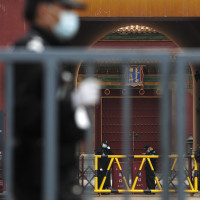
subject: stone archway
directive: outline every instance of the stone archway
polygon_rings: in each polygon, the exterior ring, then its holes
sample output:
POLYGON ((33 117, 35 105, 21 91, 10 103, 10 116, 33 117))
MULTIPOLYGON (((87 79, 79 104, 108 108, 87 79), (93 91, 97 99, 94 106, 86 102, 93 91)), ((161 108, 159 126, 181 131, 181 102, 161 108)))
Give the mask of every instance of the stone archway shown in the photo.
MULTIPOLYGON (((103 36, 114 30, 123 26, 130 25, 134 25, 138 24, 148 26, 154 28, 165 35, 169 38, 175 43, 182 48, 195 48, 200 47, 200 26, 198 21, 139 21, 135 21, 129 20, 131 21, 83 21, 81 27, 80 32, 74 40, 67 44, 70 45, 90 47, 93 44, 103 36)), ((200 126, 198 122, 200 118, 200 115, 198 111, 200 107, 200 89, 199 91, 200 85, 200 81, 195 81, 194 76, 197 71, 196 66, 191 66, 191 68, 193 79, 193 114, 193 136, 194 140, 193 145, 193 150, 196 151, 200 143, 200 126)), ((76 75, 78 75, 78 67, 77 71, 76 75)))

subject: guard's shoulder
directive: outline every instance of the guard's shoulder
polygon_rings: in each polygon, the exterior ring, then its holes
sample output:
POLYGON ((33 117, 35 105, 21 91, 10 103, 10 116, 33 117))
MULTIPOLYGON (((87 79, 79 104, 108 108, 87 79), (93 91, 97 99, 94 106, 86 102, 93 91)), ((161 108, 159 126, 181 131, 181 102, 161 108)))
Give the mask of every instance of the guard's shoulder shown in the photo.
POLYGON ((154 149, 151 153, 154 155, 156 155, 157 154, 155 150, 154 149))
POLYGON ((43 38, 36 34, 34 34, 30 32, 31 33, 29 33, 17 41, 16 41, 14 45, 16 49, 17 48, 25 48, 30 51, 33 51, 39 53, 43 51, 44 51, 45 47, 43 38))

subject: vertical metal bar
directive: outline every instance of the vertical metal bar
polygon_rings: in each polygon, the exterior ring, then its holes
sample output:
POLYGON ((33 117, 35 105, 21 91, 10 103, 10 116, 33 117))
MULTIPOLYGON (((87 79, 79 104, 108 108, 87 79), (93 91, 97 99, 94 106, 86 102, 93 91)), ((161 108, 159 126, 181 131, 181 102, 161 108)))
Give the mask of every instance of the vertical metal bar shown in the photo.
POLYGON ((184 171, 183 167, 184 163, 183 158, 184 150, 185 142, 184 144, 185 138, 185 101, 186 103, 185 96, 186 98, 185 93, 185 63, 183 59, 184 58, 178 57, 177 62, 177 95, 176 99, 177 115, 177 128, 176 126, 177 134, 177 143, 178 163, 178 200, 184 200, 185 197, 184 196, 184 171))
POLYGON ((167 56, 162 59, 161 68, 161 85, 162 93, 161 112, 161 145, 162 149, 161 150, 161 155, 163 155, 162 160, 162 168, 161 166, 163 177, 163 198, 164 200, 168 200, 169 199, 169 195, 168 188, 169 190, 168 183, 169 161, 169 157, 168 157, 170 150, 169 151, 170 145, 170 119, 169 121, 170 116, 169 109, 170 111, 169 102, 169 98, 170 100, 169 93, 169 67, 169 57, 167 56))
POLYGON ((45 143, 44 150, 44 169, 43 173, 44 177, 44 188, 43 199, 46 200, 55 200, 56 198, 57 186, 57 171, 58 173, 57 164, 58 162, 57 157, 58 159, 57 153, 58 149, 57 148, 57 133, 56 135, 57 127, 57 116, 56 93, 57 81, 56 70, 56 66, 57 62, 53 58, 49 59, 49 58, 45 61, 44 72, 44 126, 44 145, 45 143))
MULTIPOLYGON (((92 154, 94 153, 93 148, 94 137, 93 132, 94 124, 93 124, 94 122, 93 121, 94 107, 89 107, 88 109, 87 107, 88 114, 91 121, 91 126, 87 132, 86 135, 86 144, 87 148, 86 150, 88 154, 92 154)), ((91 61, 88 62, 87 73, 87 77, 91 77, 91 79, 94 75, 94 63, 91 61)), ((87 194, 93 193, 93 188, 91 191, 87 190, 86 189, 87 193, 86 191, 87 194)), ((88 196, 88 200, 92 200, 93 199, 92 196, 88 196)), ((87 157, 90 159, 91 159, 91 157, 87 157)), ((90 160, 89 163, 91 163, 90 160)))
POLYGON ((84 168, 84 155, 82 155, 81 159, 82 157, 81 162, 82 160, 81 165, 82 165, 81 169, 82 169, 81 173, 82 187, 84 187, 84 173, 85 175, 84 168))
POLYGON ((124 97, 122 103, 122 113, 123 119, 122 117, 123 130, 122 128, 123 137, 122 137, 124 142, 123 142, 122 146, 123 150, 123 154, 126 155, 130 155, 130 142, 129 144, 130 136, 130 125, 131 107, 131 101, 130 94, 131 96, 129 85, 128 87, 125 79, 123 75, 124 73, 125 75, 125 71, 128 66, 128 64, 124 64, 123 67, 122 81, 123 85, 124 97))
MULTIPOLYGON (((123 87, 124 95, 126 97, 122 98, 122 123, 123 125, 122 130, 122 135, 123 140, 122 147, 122 151, 123 155, 130 155, 130 124, 131 108, 131 97, 130 99, 131 94, 129 86, 126 85, 126 80, 124 77, 125 72, 128 67, 128 65, 127 61, 124 60, 121 78, 122 78, 123 87)), ((123 167, 126 172, 129 168, 130 164, 130 160, 128 159, 127 158, 127 163, 124 163, 123 167)), ((129 198, 129 195, 126 195, 129 193, 125 193, 124 198, 126 200, 130 199, 129 198)), ((124 174, 127 175, 128 185, 129 183, 129 172, 128 172, 124 174)))
POLYGON ((11 63, 7 63, 6 68, 6 78, 5 82, 6 86, 5 88, 6 96, 6 100, 7 120, 7 135, 5 147, 5 158, 4 156, 5 162, 5 172, 7 187, 7 194, 6 199, 8 200, 12 199, 13 185, 13 141, 13 123, 14 125, 13 118, 14 114, 13 109, 14 89, 13 87, 14 85, 13 67, 11 63))
POLYGON ((190 157, 188 159, 188 175, 191 181, 192 175, 192 163, 191 154, 190 157))
MULTIPOLYGON (((87 107, 89 117, 91 120, 91 126, 87 133, 86 138, 87 153, 89 154, 93 154, 93 138, 94 140, 93 133, 93 119, 94 109, 93 107, 89 107, 88 109, 87 107)), ((91 62, 88 62, 87 73, 87 77, 88 77, 92 78, 94 75, 94 64, 91 60, 91 62)))

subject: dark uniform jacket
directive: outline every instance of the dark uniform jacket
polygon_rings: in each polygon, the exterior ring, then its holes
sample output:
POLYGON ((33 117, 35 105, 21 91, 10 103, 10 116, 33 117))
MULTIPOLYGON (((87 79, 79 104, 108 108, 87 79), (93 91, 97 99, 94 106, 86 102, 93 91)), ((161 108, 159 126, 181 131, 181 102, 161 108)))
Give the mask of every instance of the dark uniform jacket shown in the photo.
MULTIPOLYGON (((98 159, 98 169, 97 173, 98 179, 98 186, 99 188, 101 184, 105 175, 107 174, 107 176, 105 183, 103 187, 103 189, 110 188, 111 184, 110 175, 110 170, 108 173, 107 172, 107 169, 108 166, 110 161, 110 158, 104 157, 98 159)), ((110 148, 110 147, 105 148, 101 147, 100 147, 96 149, 95 152, 96 155, 113 155, 113 153, 110 148)))
MULTIPOLYGON (((14 74, 15 82, 14 109, 15 113, 14 117, 15 121, 14 126, 15 133, 14 134, 15 141, 14 156, 14 185, 15 183, 14 191, 16 200, 35 199, 41 200, 42 162, 43 143, 43 129, 42 125, 44 122, 42 121, 43 115, 43 100, 44 95, 43 86, 43 69, 40 62, 28 63, 19 62, 15 64, 15 70, 14 74)), ((75 172, 74 171, 76 163, 76 159, 75 155, 76 151, 76 142, 82 139, 84 135, 84 130, 79 129, 76 124, 74 118, 74 110, 72 107, 70 99, 70 89, 67 96, 58 102, 59 108, 58 118, 59 126, 58 134, 59 148, 59 156, 58 160, 59 170, 59 192, 60 196, 59 199, 70 199, 69 194, 70 187, 75 180, 74 176, 75 172)), ((16 51, 20 48, 25 48, 29 51, 33 51, 40 54, 46 47, 61 47, 62 43, 51 34, 39 27, 32 27, 29 33, 14 44, 14 50, 16 51)), ((58 67, 58 77, 60 77, 65 67, 58 67)), ((59 87, 62 87, 63 82, 59 79, 59 87)))
MULTIPOLYGON (((21 138, 21 133, 23 136, 23 140, 27 139, 28 140, 33 139, 37 140, 41 138, 41 127, 42 117, 43 89, 43 71, 41 63, 17 63, 15 69, 15 105, 16 119, 15 128, 16 136, 21 138)), ((69 100, 70 95, 68 95, 59 103, 60 109, 59 117, 60 117, 59 123, 60 127, 60 135, 61 142, 66 142, 70 143, 78 140, 82 138, 83 136, 77 128, 74 119, 74 111, 72 108, 70 98, 69 100)), ((26 36, 15 43, 15 48, 23 47, 28 50, 36 52, 41 50, 47 47, 62 47, 62 43, 51 34, 42 29, 38 27, 33 27, 29 33, 26 36)), ((58 76, 60 77, 62 73, 65 69, 64 65, 58 69, 58 76)), ((68 91, 69 94, 72 91, 68 91)))
MULTIPOLYGON (((157 160, 152 158, 150 159, 154 169, 154 171, 156 171, 157 163, 156 162, 157 160)), ((145 170, 147 171, 151 171, 151 168, 149 164, 148 160, 146 160, 145 165, 145 170)), ((146 154, 147 155, 157 155, 156 151, 154 150, 151 151, 146 154)))
MULTIPOLYGON (((102 168, 103 170, 107 170, 107 169, 109 162, 110 159, 106 157, 102 158, 101 157, 98 161, 98 169, 102 168)), ((98 155, 113 155, 113 153, 110 148, 106 148, 100 147, 99 148, 95 150, 95 154, 98 155)))

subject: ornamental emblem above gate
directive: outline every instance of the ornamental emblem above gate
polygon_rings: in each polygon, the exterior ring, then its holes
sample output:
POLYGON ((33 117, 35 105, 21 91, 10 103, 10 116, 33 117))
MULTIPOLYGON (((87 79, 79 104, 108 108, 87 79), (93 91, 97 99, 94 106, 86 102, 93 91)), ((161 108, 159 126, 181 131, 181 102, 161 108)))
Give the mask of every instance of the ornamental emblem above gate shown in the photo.
POLYGON ((145 66, 146 65, 131 65, 131 66, 127 68, 126 77, 126 82, 128 86, 134 86, 132 87, 141 86, 143 90, 144 85, 143 80, 144 76, 143 69, 145 66))

